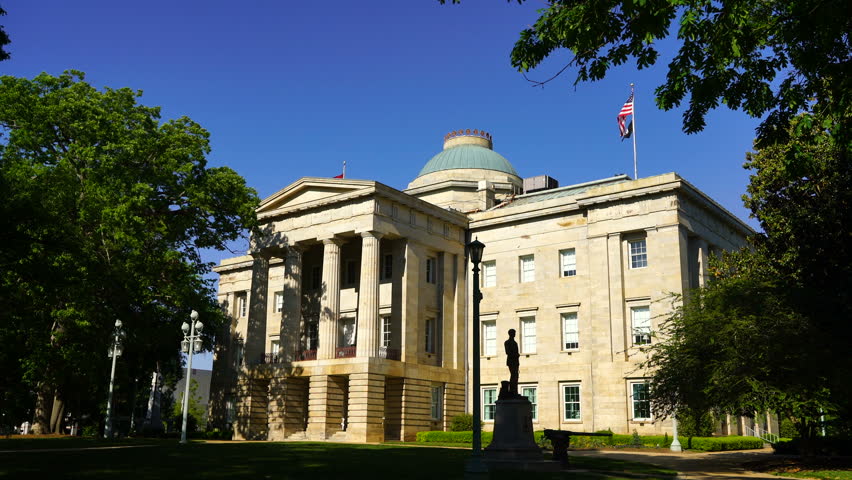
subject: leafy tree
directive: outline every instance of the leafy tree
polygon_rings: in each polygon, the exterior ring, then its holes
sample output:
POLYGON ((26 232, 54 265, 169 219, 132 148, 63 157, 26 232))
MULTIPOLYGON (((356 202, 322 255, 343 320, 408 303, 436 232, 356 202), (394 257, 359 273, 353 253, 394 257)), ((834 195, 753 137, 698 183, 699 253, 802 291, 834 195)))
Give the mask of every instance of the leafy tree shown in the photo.
MULTIPOLYGON (((198 386, 197 380, 193 378, 190 383, 190 387, 188 407, 188 431, 193 432, 204 425, 205 412, 201 404, 201 397, 197 394, 198 386)), ((184 397, 184 392, 182 388, 177 394, 177 398, 172 408, 172 420, 177 431, 181 431, 182 421, 184 397)))
POLYGON ((686 100, 688 106, 683 117, 684 132, 693 133, 703 130, 707 112, 723 104, 758 118, 766 116, 759 130, 761 140, 783 140, 792 119, 797 113, 810 110, 815 101, 824 113, 839 114, 847 110, 852 92, 852 63, 850 59, 852 22, 848 2, 841 0, 727 0, 723 2, 706 0, 553 0, 542 10, 535 24, 522 31, 511 53, 512 65, 525 73, 541 64, 544 59, 563 49, 572 55, 563 70, 576 69, 575 83, 602 79, 613 68, 633 60, 639 69, 655 66, 661 55, 654 42, 674 36, 679 46, 678 52, 669 64, 666 82, 656 89, 657 105, 666 110, 676 107, 686 100))
POLYGON ((106 355, 115 319, 122 319, 126 333, 124 356, 119 360, 118 387, 148 376, 159 361, 165 371, 178 365, 179 326, 193 308, 198 311, 211 332, 225 319, 214 301, 212 283, 202 277, 211 267, 200 260, 199 248, 221 248, 257 224, 253 213, 258 197, 231 168, 207 168, 208 132, 187 117, 161 122, 158 108, 137 104, 141 92, 125 88, 98 90, 86 83, 82 73, 73 71, 55 77, 44 73, 31 80, 6 76, 0 77, 0 208, 0 296, 9 307, 0 310, 0 344, 14 348, 16 357, 0 356, 2 370, 13 372, 11 388, 36 392, 36 424, 41 431, 61 425, 54 417, 67 407, 73 413, 94 412, 104 395, 109 366, 106 355))
MULTIPOLYGON (((6 60, 10 58, 9 53, 5 50, 5 46, 11 43, 9 38, 2 25, 0 25, 0 61, 6 60)), ((0 16, 6 16, 6 11, 0 6, 0 16)))
POLYGON ((813 116, 805 115, 793 119, 788 142, 765 147, 748 156, 746 167, 754 171, 745 201, 765 231, 753 237, 750 248, 724 255, 713 264, 713 280, 706 287, 690 293, 663 326, 661 341, 651 347, 648 368, 655 369, 653 397, 660 414, 670 414, 675 407, 687 407, 693 410, 744 413, 775 411, 783 418, 789 418, 806 444, 816 436, 823 413, 833 419, 841 431, 852 423, 852 387, 844 380, 852 365, 852 359, 846 353, 852 340, 851 309, 846 285, 852 284, 849 233, 852 169, 850 142, 839 140, 836 123, 815 124, 813 116))

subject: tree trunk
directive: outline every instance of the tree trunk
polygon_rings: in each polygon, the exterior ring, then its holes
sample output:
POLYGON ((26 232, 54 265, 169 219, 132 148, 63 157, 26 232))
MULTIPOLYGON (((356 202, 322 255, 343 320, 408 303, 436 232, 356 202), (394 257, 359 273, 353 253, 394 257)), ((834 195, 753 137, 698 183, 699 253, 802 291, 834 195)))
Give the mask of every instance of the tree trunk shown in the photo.
POLYGON ((59 434, 63 433, 63 428, 65 409, 65 403, 57 392, 54 396, 50 420, 50 433, 59 434))
POLYGON ((51 407, 51 397, 48 389, 43 384, 38 388, 32 430, 33 433, 38 435, 47 434, 50 430, 48 411, 51 407))

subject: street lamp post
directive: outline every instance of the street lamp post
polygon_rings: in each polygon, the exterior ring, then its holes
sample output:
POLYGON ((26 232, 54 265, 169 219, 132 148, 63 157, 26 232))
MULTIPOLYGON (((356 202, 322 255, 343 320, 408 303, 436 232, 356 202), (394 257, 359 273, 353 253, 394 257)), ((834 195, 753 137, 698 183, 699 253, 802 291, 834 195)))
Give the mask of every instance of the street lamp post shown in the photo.
POLYGON ((198 311, 192 310, 190 317, 191 323, 184 322, 181 327, 184 334, 184 339, 181 343, 182 351, 188 354, 187 368, 185 378, 185 389, 183 401, 183 408, 182 427, 180 443, 183 444, 187 443, 187 421, 189 402, 193 352, 200 352, 202 345, 200 334, 203 328, 202 322, 198 321, 198 311))
POLYGON ((479 308, 482 297, 479 284, 479 265, 485 245, 476 239, 466 245, 472 263, 473 301, 472 350, 473 383, 472 390, 473 424, 472 447, 472 453, 466 465, 465 472, 471 476, 488 472, 482 457, 481 442, 481 414, 480 387, 480 313, 479 308))
POLYGON ((104 434, 104 438, 111 439, 113 435, 113 401, 114 379, 117 357, 121 355, 123 348, 121 344, 121 339, 124 335, 122 328, 122 321, 116 320, 114 326, 113 337, 113 341, 108 352, 108 356, 112 358, 111 372, 110 376, 109 389, 106 417, 104 434))

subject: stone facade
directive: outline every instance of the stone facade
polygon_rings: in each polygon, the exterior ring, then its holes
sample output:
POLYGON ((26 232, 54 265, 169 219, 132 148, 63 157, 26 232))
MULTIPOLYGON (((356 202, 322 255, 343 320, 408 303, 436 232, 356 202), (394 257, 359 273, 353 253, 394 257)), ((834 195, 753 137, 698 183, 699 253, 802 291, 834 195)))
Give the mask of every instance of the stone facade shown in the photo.
MULTIPOLYGON (((621 176, 518 196, 520 177, 464 164, 418 177, 405 193, 370 180, 303 178, 264 200, 257 210, 265 235, 253 238, 249 255, 225 260, 215 270, 220 274, 219 299, 233 321, 217 338, 210 412, 211 424, 232 424, 237 439, 327 439, 364 442, 413 439, 418 431, 448 429, 453 416, 470 410, 473 397, 481 401, 487 430, 500 381, 508 376, 502 344, 510 327, 517 330, 521 354, 520 390, 534 401, 534 428, 651 433, 670 432, 669 422, 654 419, 642 397, 649 372, 639 371, 640 345, 653 341, 652 331, 671 307, 671 295, 705 283, 709 254, 743 245, 750 228, 674 173, 634 180, 621 176), (481 266, 481 349, 472 352, 470 327, 471 267, 465 256, 464 245, 475 236, 486 245, 481 266), (482 391, 471 392, 468 365, 474 354, 481 356, 482 391)), ((466 144, 465 135, 451 135, 448 148, 466 144)), ((470 135, 470 143, 489 148, 480 136, 470 135)))

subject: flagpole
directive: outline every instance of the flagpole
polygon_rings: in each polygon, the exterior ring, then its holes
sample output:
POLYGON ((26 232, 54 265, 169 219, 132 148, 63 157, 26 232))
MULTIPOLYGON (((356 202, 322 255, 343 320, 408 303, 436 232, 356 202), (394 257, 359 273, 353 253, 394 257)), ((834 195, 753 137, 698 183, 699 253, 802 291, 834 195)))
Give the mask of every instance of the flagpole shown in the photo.
MULTIPOLYGON (((345 179, 346 166, 346 162, 344 159, 343 164, 343 169, 342 178, 345 179)), ((635 155, 635 138, 634 140, 634 157, 635 155)))
POLYGON ((633 98, 633 113, 631 117, 632 127, 633 152, 634 174, 634 180, 638 178, 637 161, 636 138, 635 116, 636 106, 636 99, 634 89, 634 85, 635 84, 631 83, 631 98, 633 98))

